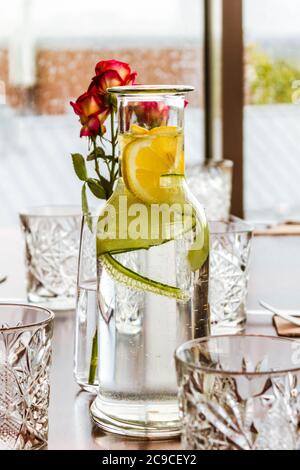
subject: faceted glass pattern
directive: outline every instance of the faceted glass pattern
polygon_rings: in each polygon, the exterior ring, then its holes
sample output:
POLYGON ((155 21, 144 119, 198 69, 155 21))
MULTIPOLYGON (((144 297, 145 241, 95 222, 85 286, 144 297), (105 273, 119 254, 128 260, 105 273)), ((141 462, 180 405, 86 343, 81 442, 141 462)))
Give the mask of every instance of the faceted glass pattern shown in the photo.
POLYGON ((190 189, 198 201, 204 206, 208 220, 211 221, 228 221, 230 215, 232 184, 232 173, 233 163, 227 159, 223 161, 211 162, 204 164, 201 166, 193 166, 187 169, 187 183, 190 189))
POLYGON ((22 228, 25 238, 25 258, 27 273, 27 290, 28 300, 54 309, 66 309, 75 307, 76 282, 79 248, 81 219, 80 208, 55 206, 35 208, 20 215, 22 228))
POLYGON ((268 337, 250 336, 222 336, 187 343, 177 350, 176 361, 178 377, 180 409, 183 426, 182 444, 184 449, 195 450, 295 450, 299 448, 300 401, 299 396, 300 363, 299 358, 299 344, 294 341, 268 337))
POLYGON ((246 302, 248 286, 248 277, 249 259, 252 235, 252 229, 245 222, 237 221, 228 223, 222 222, 210 222, 210 279, 209 292, 212 334, 236 333, 244 329, 246 321, 246 302))
POLYGON ((8 305, 0 304, 0 436, 0 450, 25 450, 42 448, 47 444, 48 428, 49 380, 49 371, 51 359, 51 346, 53 315, 51 312, 40 308, 17 305, 8 305))

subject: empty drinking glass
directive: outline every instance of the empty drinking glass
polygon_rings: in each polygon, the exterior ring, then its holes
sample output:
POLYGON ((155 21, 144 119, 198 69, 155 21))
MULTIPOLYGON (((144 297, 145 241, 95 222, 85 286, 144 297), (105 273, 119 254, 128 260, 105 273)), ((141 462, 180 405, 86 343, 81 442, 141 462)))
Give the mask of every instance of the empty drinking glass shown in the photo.
POLYGON ((81 207, 69 206, 42 206, 28 209, 20 214, 21 225, 25 238, 25 261, 27 273, 26 277, 27 285, 27 300, 56 310, 70 309, 75 307, 76 285, 81 219, 81 207))
POLYGON ((48 431, 49 379, 49 372, 51 360, 51 342, 54 316, 52 312, 40 307, 12 304, 0 304, 0 450, 17 450, 38 449, 47 445, 48 431))
POLYGON ((274 337, 230 335, 200 339, 183 344, 176 350, 176 362, 179 391, 180 410, 183 428, 182 441, 183 448, 191 450, 294 450, 299 449, 300 399, 300 344, 294 340, 281 339, 274 337))
POLYGON ((220 161, 213 161, 202 164, 202 166, 197 165, 187 168, 187 183, 190 189, 198 201, 204 206, 208 220, 221 220, 228 221, 230 214, 232 187, 232 178, 233 162, 229 160, 222 160, 220 161))
POLYGON ((219 334, 236 333, 244 331, 246 323, 246 303, 248 288, 249 259, 252 235, 252 228, 241 220, 236 219, 231 222, 210 222, 210 276, 209 293, 211 317, 211 330, 213 335, 219 334))

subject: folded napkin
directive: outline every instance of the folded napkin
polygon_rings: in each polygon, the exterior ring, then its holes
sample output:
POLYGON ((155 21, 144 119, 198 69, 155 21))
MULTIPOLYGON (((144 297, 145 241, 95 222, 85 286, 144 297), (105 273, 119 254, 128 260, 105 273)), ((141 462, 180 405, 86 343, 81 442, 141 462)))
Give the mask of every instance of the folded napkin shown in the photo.
POLYGON ((277 332, 278 336, 285 337, 292 337, 296 338, 299 337, 300 339, 300 326, 297 326, 293 324, 288 321, 283 319, 280 317, 274 314, 273 319, 273 323, 277 332))

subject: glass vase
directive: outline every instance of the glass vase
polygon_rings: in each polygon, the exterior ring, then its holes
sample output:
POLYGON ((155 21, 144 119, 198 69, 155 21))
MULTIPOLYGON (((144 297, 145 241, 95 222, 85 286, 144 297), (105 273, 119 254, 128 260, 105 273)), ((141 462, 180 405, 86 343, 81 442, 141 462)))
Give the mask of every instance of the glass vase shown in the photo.
POLYGON ((209 233, 204 211, 188 190, 184 176, 184 112, 186 93, 192 89, 188 87, 131 86, 111 89, 118 103, 119 180, 112 196, 100 214, 97 229, 97 295, 99 311, 98 337, 99 359, 98 369, 99 385, 98 395, 91 407, 92 416, 96 423, 105 430, 129 436, 147 438, 167 438, 179 435, 180 431, 176 377, 173 355, 176 347, 184 341, 209 335, 210 329, 208 299, 209 233))
POLYGON ((91 216, 83 216, 81 230, 79 255, 77 285, 76 313, 75 334, 74 363, 74 376, 76 381, 81 388, 92 393, 96 393, 98 385, 97 367, 98 355, 97 330, 98 314, 99 316, 96 295, 96 237, 97 217, 91 216))

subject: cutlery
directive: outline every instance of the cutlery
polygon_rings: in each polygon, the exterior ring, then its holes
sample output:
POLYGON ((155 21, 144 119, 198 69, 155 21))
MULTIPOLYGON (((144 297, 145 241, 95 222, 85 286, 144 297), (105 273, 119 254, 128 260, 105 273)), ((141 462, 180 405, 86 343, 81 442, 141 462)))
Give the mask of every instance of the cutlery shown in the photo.
POLYGON ((289 322, 297 326, 300 326, 300 319, 296 318, 300 316, 300 314, 294 315, 292 315, 288 314, 281 310, 277 309, 263 301, 259 301, 260 305, 267 310, 289 322))

